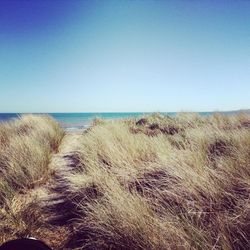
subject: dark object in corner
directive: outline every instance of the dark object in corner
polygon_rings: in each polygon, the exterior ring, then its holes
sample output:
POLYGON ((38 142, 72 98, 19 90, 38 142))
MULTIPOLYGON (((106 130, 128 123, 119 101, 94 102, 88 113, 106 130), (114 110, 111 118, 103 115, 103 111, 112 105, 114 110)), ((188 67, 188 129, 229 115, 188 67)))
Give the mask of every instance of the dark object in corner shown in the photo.
POLYGON ((34 239, 24 238, 22 239, 18 239, 9 241, 0 246, 0 250, 53 250, 41 241, 34 239))

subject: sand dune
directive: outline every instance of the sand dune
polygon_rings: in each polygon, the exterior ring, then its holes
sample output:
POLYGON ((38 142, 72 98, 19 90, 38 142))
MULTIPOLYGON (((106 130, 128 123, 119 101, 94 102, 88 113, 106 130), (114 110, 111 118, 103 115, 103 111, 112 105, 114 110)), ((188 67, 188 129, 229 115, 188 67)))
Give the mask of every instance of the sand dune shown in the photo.
POLYGON ((113 121, 98 119, 94 120, 90 128, 84 131, 65 133, 53 119, 43 116, 25 116, 11 123, 0 124, 0 161, 1 179, 0 242, 19 237, 33 236, 46 242, 55 249, 250 249, 250 230, 249 226, 250 214, 250 114, 224 115, 220 114, 204 117, 193 114, 180 113, 175 118, 156 114, 139 118, 132 118, 113 121))

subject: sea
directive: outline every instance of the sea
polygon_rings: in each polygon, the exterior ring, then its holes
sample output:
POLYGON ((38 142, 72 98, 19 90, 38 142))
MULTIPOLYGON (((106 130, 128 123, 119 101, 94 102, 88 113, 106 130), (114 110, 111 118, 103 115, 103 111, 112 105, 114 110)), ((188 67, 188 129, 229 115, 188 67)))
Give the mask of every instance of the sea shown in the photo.
MULTIPOLYGON (((51 116, 58 121, 61 125, 61 126, 67 130, 71 130, 88 128, 93 120, 93 119, 97 118, 108 119, 117 119, 133 117, 138 117, 151 113, 139 112, 119 112, 121 113, 115 112, 117 113, 45 113, 51 116)), ((25 113, 0 113, 0 122, 7 121, 16 118, 25 113)), ((178 113, 174 112, 162 112, 160 113, 165 114, 170 116, 174 116, 178 113)), ((213 112, 199 112, 200 115, 209 115, 213 114, 213 112)), ((46 114, 44 113, 33 113, 36 114, 46 114)), ((232 113, 230 112, 222 112, 225 113, 232 113)))

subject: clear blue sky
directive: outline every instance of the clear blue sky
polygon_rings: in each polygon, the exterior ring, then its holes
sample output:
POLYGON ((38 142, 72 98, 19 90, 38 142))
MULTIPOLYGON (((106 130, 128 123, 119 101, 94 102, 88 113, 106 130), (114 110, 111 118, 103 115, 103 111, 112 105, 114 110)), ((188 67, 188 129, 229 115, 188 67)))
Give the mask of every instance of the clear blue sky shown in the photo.
POLYGON ((175 1, 126 0, 103 1, 57 0, 0 0, 0 112, 54 112, 157 111, 204 111, 242 109, 250 108, 250 1, 244 0, 211 1, 189 0, 175 1))

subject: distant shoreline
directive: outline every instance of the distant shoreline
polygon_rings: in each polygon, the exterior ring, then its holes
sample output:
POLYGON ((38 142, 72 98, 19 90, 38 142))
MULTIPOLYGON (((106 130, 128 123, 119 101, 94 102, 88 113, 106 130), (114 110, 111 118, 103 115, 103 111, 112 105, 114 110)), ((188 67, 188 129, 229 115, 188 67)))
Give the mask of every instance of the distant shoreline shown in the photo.
MULTIPOLYGON (((142 116, 146 114, 159 113, 165 114, 170 116, 174 116, 179 113, 196 113, 202 116, 211 115, 215 113, 228 114, 233 114, 242 112, 245 113, 250 113, 249 109, 244 110, 226 111, 203 112, 97 112, 69 113, 31 113, 34 114, 47 114, 51 116, 60 123, 63 129, 67 131, 71 131, 84 130, 89 127, 94 118, 109 119, 120 119, 125 118, 138 117, 142 116)), ((0 113, 0 122, 4 121, 8 121, 21 115, 27 113, 0 113)))

